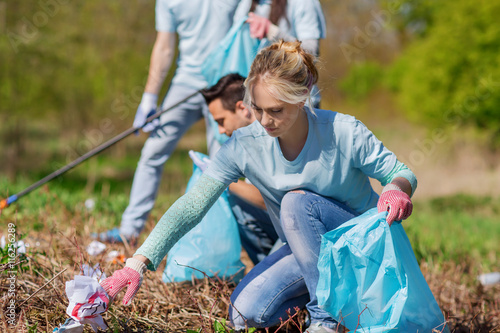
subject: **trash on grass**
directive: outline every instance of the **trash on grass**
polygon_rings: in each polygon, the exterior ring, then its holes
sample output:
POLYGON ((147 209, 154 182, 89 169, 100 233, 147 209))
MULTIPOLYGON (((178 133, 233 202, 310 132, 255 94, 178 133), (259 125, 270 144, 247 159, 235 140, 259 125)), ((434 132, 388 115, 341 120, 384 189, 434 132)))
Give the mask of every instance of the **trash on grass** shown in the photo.
MULTIPOLYGON (((108 328, 101 315, 107 311, 110 302, 110 298, 96 279, 90 276, 76 275, 73 280, 66 282, 66 292, 69 302, 66 312, 71 318, 67 319, 60 327, 55 328, 53 332, 63 333, 78 333, 83 332, 83 324, 90 324, 96 333, 99 327, 104 330, 108 328)), ((88 265, 83 265, 88 267, 88 265)))
POLYGON ((90 198, 89 198, 87 199, 86 199, 84 204, 87 210, 87 211, 91 211, 94 210, 95 206, 95 202, 94 199, 90 198))
POLYGON ((106 278, 106 274, 101 271, 99 263, 98 263, 93 266, 95 267, 90 267, 89 265, 85 264, 82 265, 82 275, 94 279, 98 282, 100 283, 102 281, 106 278))
POLYGON ((94 240, 87 246, 87 251, 90 255, 95 256, 100 254, 106 249, 106 245, 105 244, 98 241, 94 240))
POLYGON ((486 286, 498 284, 500 283, 500 272, 490 272, 492 273, 487 273, 479 275, 478 278, 478 279, 483 286, 486 286))
POLYGON ((72 318, 68 318, 65 322, 58 327, 54 328, 53 332, 62 333, 82 333, 83 331, 84 325, 72 318))
POLYGON ((114 264, 119 263, 117 262, 124 263, 125 263, 126 259, 125 255, 122 254, 118 251, 114 250, 112 251, 111 251, 107 254, 106 259, 107 262, 111 262, 114 264))
MULTIPOLYGON (((17 249, 17 253, 26 253, 26 247, 29 247, 29 244, 25 244, 24 241, 21 240, 16 242, 11 245, 9 243, 9 246, 13 246, 17 249)), ((7 246, 5 236, 2 236, 0 239, 0 246, 2 249, 6 247, 7 246)))

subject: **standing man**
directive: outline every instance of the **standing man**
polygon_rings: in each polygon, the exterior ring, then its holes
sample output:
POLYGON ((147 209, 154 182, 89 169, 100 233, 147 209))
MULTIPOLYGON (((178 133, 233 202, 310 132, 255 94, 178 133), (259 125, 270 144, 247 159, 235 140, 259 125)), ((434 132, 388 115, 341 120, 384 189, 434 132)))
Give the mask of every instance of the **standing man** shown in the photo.
MULTIPOLYGON (((271 43, 281 39, 287 41, 293 41, 298 40, 302 42, 301 47, 316 57, 319 57, 319 50, 320 40, 326 38, 326 26, 324 14, 319 0, 241 0, 235 13, 235 22, 248 15, 249 17, 247 21, 250 25, 250 32, 251 36, 261 39, 266 37, 271 43)), ((311 100, 312 104, 315 108, 319 108, 321 96, 317 85, 314 85, 311 94, 311 100)))
MULTIPOLYGON (((180 138, 191 126, 209 112, 202 94, 195 93, 207 85, 200 68, 205 58, 230 29, 239 0, 156 0, 156 23, 157 37, 152 51, 148 77, 143 96, 134 119, 133 126, 151 134, 145 143, 135 173, 128 206, 123 214, 120 227, 95 235, 100 241, 122 242, 122 236, 129 240, 136 238, 142 230, 155 201, 164 165, 174 150, 180 138), (164 114, 158 119, 143 127, 147 118, 156 112, 158 96, 174 58, 176 42, 178 48, 177 69, 171 83, 169 91, 162 104, 162 109, 166 109, 193 94, 191 98, 164 114)), ((210 156, 220 147, 213 137, 209 122, 207 120, 207 143, 210 156)))

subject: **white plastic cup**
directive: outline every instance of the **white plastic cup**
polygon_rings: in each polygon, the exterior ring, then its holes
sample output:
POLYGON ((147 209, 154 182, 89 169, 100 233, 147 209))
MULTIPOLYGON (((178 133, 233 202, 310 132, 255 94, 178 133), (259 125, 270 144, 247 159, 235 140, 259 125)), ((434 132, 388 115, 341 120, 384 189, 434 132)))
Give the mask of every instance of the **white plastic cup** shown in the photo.
POLYGON ((478 279, 483 286, 487 286, 496 284, 500 283, 500 272, 491 272, 493 273, 488 273, 479 275, 478 278, 478 279))
POLYGON ((84 204, 88 212, 89 211, 93 211, 95 207, 95 203, 94 199, 90 198, 86 199, 84 204))

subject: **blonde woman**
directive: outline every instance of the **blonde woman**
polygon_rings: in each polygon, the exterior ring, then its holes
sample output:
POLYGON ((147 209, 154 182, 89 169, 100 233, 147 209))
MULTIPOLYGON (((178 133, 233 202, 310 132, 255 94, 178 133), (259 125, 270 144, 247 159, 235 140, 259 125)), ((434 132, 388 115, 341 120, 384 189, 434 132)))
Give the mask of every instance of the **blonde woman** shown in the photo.
POLYGON ((229 316, 236 330, 244 331, 245 327, 271 327, 280 323, 280 318, 287 318, 286 311, 295 307, 306 308, 309 312, 311 323, 306 333, 328 333, 337 330, 337 322, 318 306, 316 296, 318 277, 317 262, 320 246, 321 235, 375 206, 381 211, 389 210, 387 223, 407 218, 412 212, 411 196, 417 185, 415 175, 359 121, 354 117, 331 111, 307 108, 306 103, 318 76, 313 56, 303 50, 299 42, 287 42, 279 41, 262 50, 255 59, 245 83, 245 101, 251 108, 257 120, 250 125, 234 132, 230 140, 224 144, 209 167, 192 190, 176 201, 165 214, 133 258, 128 259, 125 268, 117 271, 101 284, 113 298, 121 289, 128 287, 123 303, 128 304, 139 288, 146 269, 155 270, 175 242, 200 221, 206 212, 228 185, 242 177, 248 178, 262 193, 274 227, 285 245, 259 263, 244 277, 231 296, 232 306, 229 316), (372 189, 368 177, 377 179, 385 186, 380 197, 372 189))

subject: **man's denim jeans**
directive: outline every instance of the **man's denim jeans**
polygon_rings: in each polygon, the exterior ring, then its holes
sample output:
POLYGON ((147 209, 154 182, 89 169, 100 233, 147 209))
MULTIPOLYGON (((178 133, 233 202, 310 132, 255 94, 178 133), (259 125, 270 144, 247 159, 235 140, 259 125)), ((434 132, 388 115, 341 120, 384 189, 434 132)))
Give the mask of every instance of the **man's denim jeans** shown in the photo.
POLYGON ((254 264, 256 264, 264 259, 270 252, 278 239, 278 236, 275 230, 268 213, 264 210, 247 202, 236 195, 230 193, 228 199, 232 209, 233 214, 237 220, 240 237, 242 245, 245 250, 254 264))

